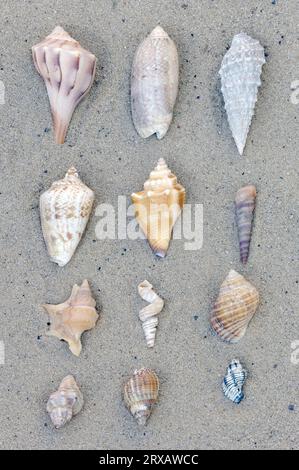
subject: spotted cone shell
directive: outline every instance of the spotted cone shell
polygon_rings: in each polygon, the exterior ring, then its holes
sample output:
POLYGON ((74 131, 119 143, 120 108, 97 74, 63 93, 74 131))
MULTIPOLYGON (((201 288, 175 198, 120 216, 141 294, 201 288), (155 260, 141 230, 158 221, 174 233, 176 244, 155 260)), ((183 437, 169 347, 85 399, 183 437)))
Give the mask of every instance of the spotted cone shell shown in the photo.
POLYGON ((243 264, 246 264, 248 259, 251 238, 253 219, 255 206, 256 194, 256 188, 252 184, 247 186, 243 187, 237 192, 235 200, 236 217, 236 221, 238 229, 239 242, 240 252, 240 259, 243 264))
POLYGON ((131 81, 131 103, 132 115, 135 127, 139 135, 144 138, 156 134, 158 139, 162 139, 167 132, 172 120, 173 112, 178 90, 179 70, 179 65, 177 49, 174 43, 162 27, 157 26, 146 39, 142 42, 137 51, 133 63, 131 81))
POLYGON ((47 412, 49 413, 51 420, 54 425, 57 430, 62 427, 69 422, 72 418, 74 416, 80 412, 83 406, 83 396, 73 376, 68 374, 62 381, 57 391, 52 394, 49 399, 47 403, 47 412))
POLYGON ((57 26, 44 40, 32 48, 33 60, 36 68, 38 72, 44 80, 47 90, 50 103, 54 127, 55 139, 56 143, 63 144, 71 118, 76 107, 89 91, 94 80, 96 67, 96 57, 90 52, 85 49, 75 40, 61 27, 57 26))
POLYGON ((219 294, 214 306, 210 321, 213 331, 224 341, 231 343, 237 343, 244 335, 249 323, 256 311, 259 301, 259 295, 257 289, 241 275, 235 271, 231 270, 221 286, 219 294))
POLYGON ((136 420, 139 425, 145 425, 152 411, 153 405, 157 402, 159 391, 159 380, 156 374, 152 369, 143 368, 139 370, 136 370, 133 375, 125 385, 124 388, 124 400, 127 407, 136 420))
POLYGON ((137 193, 133 193, 131 197, 135 207, 135 216, 142 230, 146 236, 155 254, 160 257, 165 257, 168 249, 174 225, 182 210, 185 200, 185 189, 177 182, 177 178, 168 167, 165 161, 161 157, 156 167, 151 173, 149 179, 145 182, 143 191, 137 193))
POLYGON ((86 227, 91 212, 94 199, 94 192, 85 185, 80 179, 76 169, 73 167, 69 169, 64 178, 53 183, 49 190, 43 193, 40 198, 40 213, 42 229, 43 234, 49 255, 52 261, 56 263, 61 267, 66 265, 72 257, 78 245, 86 227))
POLYGON ((265 62, 264 50, 258 41, 253 39, 245 33, 241 33, 234 36, 231 47, 224 57, 222 63, 220 71, 221 81, 221 87, 228 119, 229 125, 240 155, 242 156, 255 107, 257 99, 258 88, 261 84, 261 75, 262 67, 265 62))

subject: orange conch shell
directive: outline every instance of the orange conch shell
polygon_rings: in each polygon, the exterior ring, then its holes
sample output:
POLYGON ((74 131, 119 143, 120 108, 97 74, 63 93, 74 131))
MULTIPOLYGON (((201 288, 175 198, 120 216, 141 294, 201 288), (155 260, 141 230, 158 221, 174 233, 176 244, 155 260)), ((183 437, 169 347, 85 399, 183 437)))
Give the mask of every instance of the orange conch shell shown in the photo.
POLYGON ((210 321, 212 329, 223 340, 232 343, 238 342, 244 335, 248 325, 255 313, 259 302, 259 294, 256 288, 241 275, 235 271, 231 270, 221 286, 220 291, 213 310, 210 321))
POLYGON ((152 369, 143 368, 135 371, 133 375, 125 385, 124 388, 124 400, 127 407, 136 420, 139 425, 145 425, 152 411, 153 405, 158 401, 159 385, 159 380, 156 374, 152 369))
POLYGON ((177 182, 177 178, 168 167, 164 160, 161 157, 156 167, 151 173, 149 179, 145 182, 143 191, 137 193, 133 193, 131 197, 135 207, 135 216, 140 226, 147 238, 151 247, 156 255, 164 258, 168 249, 174 225, 182 210, 185 200, 185 189, 177 182))
POLYGON ((47 90, 50 103, 53 120, 55 137, 56 143, 60 144, 64 143, 67 130, 74 111, 76 107, 89 91, 94 80, 96 65, 96 57, 90 52, 85 49, 62 28, 58 25, 43 41, 32 47, 33 61, 38 72, 44 80, 47 90))
POLYGON ((95 308, 96 303, 91 294, 90 288, 87 280, 84 280, 81 286, 74 285, 71 295, 67 301, 57 305, 45 304, 41 306, 46 310, 50 317, 50 329, 46 334, 49 336, 53 336, 68 342, 70 350, 74 355, 79 356, 82 348, 81 340, 81 336, 83 332, 94 328, 99 316, 95 308))

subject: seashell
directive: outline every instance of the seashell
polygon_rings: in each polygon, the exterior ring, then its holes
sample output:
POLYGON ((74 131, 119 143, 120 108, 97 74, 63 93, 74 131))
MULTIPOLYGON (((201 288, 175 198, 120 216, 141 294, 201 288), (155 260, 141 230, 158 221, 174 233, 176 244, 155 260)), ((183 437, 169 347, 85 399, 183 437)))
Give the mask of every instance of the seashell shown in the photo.
POLYGON ((81 340, 81 336, 83 332, 94 328, 99 316, 95 308, 96 303, 91 294, 90 288, 87 280, 84 280, 81 286, 74 284, 70 297, 63 303, 57 305, 45 304, 41 306, 49 313, 51 325, 49 330, 46 334, 68 342, 69 348, 74 355, 79 356, 82 348, 81 340))
POLYGON ((43 193, 40 198, 40 212, 43 235, 46 243, 47 249, 52 261, 56 263, 60 266, 64 266, 69 262, 77 247, 87 224, 91 211, 94 199, 94 192, 82 183, 75 168, 71 167, 66 174, 64 178, 53 183, 49 190, 43 193))
POLYGON ((139 317, 142 322, 142 324, 147 345, 150 348, 154 347, 157 326, 158 324, 158 315, 162 310, 164 306, 164 301, 153 291, 153 286, 146 280, 138 285, 138 292, 142 299, 150 303, 139 312, 139 317))
POLYGON ((230 343, 237 343, 244 335, 248 325, 255 313, 259 302, 259 294, 256 288, 241 275, 234 270, 230 270, 228 275, 220 287, 220 291, 213 310, 210 321, 212 328, 217 335, 223 340, 230 343))
POLYGON ((234 36, 230 49, 225 55, 223 59, 220 71, 221 81, 221 87, 230 128, 240 155, 242 156, 252 118, 254 113, 254 109, 257 98, 258 88, 261 84, 261 75, 262 67, 265 62, 264 48, 260 45, 259 41, 253 39, 245 33, 241 33, 234 36))
POLYGON ((179 69, 178 55, 176 46, 162 27, 157 26, 146 39, 142 42, 137 51, 133 63, 131 81, 131 103, 132 115, 135 127, 138 133, 141 137, 146 138, 156 133, 158 139, 162 139, 167 132, 172 120, 174 107, 178 91, 179 69))
POLYGON ((240 252, 240 258, 242 263, 246 264, 248 259, 252 228, 253 217, 255 208, 256 190, 255 186, 251 185, 243 187, 237 192, 235 200, 236 216, 236 220, 238 229, 240 252))
POLYGON ((135 207, 135 216, 140 226, 147 238, 155 254, 160 257, 165 257, 170 241, 173 227, 182 210, 185 200, 185 189, 177 181, 176 177, 168 167, 163 158, 160 158, 156 167, 150 174, 149 179, 145 182, 143 191, 137 193, 133 193, 131 197, 135 207))
POLYGON ((243 367, 238 359, 233 359, 228 367, 227 372, 224 378, 222 385, 222 389, 225 396, 235 403, 238 404, 243 400, 244 396, 242 389, 243 386, 247 377, 247 371, 243 367))
POLYGON ((136 420, 139 425, 145 425, 152 411, 153 405, 158 401, 159 385, 159 380, 156 374, 152 369, 143 368, 139 370, 135 370, 134 374, 124 386, 124 400, 127 407, 136 420))
POLYGON ((62 427, 71 420, 73 416, 77 415, 81 410, 83 406, 83 396, 73 376, 68 374, 62 381, 57 391, 52 394, 51 395, 47 403, 47 411, 50 415, 51 420, 54 425, 57 430, 62 427))
POLYGON ((43 41, 32 47, 33 61, 38 72, 44 80, 47 90, 52 114, 56 144, 64 144, 66 133, 74 111, 79 103, 89 91, 94 80, 96 67, 96 57, 90 52, 85 49, 75 40, 61 27, 57 26, 43 41))

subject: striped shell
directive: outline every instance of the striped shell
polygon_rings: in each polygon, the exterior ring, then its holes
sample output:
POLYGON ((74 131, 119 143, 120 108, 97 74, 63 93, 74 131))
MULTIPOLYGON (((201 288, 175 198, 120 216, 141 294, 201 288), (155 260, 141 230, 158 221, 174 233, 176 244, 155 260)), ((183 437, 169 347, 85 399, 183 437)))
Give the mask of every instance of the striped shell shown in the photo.
POLYGON ((222 63, 220 71, 221 81, 221 87, 230 128, 240 155, 242 155, 244 149, 252 118, 257 97, 258 88, 261 84, 261 75, 262 67, 265 62, 264 50, 258 41, 253 39, 246 34, 241 33, 234 36, 231 47, 224 57, 222 63))
POLYGON ((252 184, 247 186, 243 187, 237 192, 235 200, 236 217, 236 221, 238 229, 240 252, 240 258, 242 263, 246 264, 248 259, 252 229, 253 218, 254 214, 256 194, 256 188, 252 184))
POLYGON ((74 416, 80 412, 83 406, 83 396, 73 376, 68 374, 62 381, 57 391, 52 394, 51 395, 47 403, 47 410, 54 425, 56 429, 62 428, 65 424, 71 420, 73 416, 74 416))
POLYGON ((147 345, 150 348, 154 347, 157 327, 158 325, 158 316, 164 306, 164 302, 155 292, 152 285, 146 280, 138 285, 138 290, 139 294, 143 300, 149 302, 149 305, 143 308, 139 313, 139 317, 142 323, 142 324, 147 345))
POLYGON ((154 170, 150 174, 149 179, 145 182, 143 191, 130 195, 135 206, 135 216, 140 226, 147 238, 155 254, 160 257, 165 257, 168 249, 174 225, 182 210, 185 200, 185 189, 177 181, 176 177, 168 167, 165 161, 161 158, 154 170))
POLYGON ((247 377, 247 372, 243 367, 238 359, 233 359, 228 367, 227 372, 222 383, 222 389, 225 396, 235 403, 238 404, 243 400, 244 396, 242 389, 244 384, 247 377))
POLYGON ((94 192, 85 185, 80 179, 76 169, 73 167, 69 169, 64 178, 53 183, 49 190, 43 193, 40 198, 40 214, 43 234, 50 258, 54 262, 61 266, 65 266, 71 259, 79 243, 87 224, 91 211, 94 199, 94 192))
POLYGON ((241 275, 235 271, 231 270, 221 286, 219 294, 213 309, 210 321, 213 331, 224 341, 231 343, 237 343, 244 335, 248 325, 255 313, 259 302, 259 295, 257 289, 241 275))
POLYGON ((136 420, 139 425, 145 425, 152 411, 153 405, 158 401, 159 385, 159 380, 156 374, 152 369, 143 368, 135 371, 133 375, 125 385, 124 388, 124 400, 127 407, 136 420))
POLYGON ((56 143, 63 144, 73 112, 79 103, 86 95, 89 91, 94 80, 96 67, 96 57, 90 52, 85 49, 62 28, 58 25, 43 41, 32 47, 33 61, 38 72, 44 80, 47 90, 53 119, 55 138, 56 143))
POLYGON ((162 27, 157 26, 146 39, 142 42, 137 51, 134 60, 132 68, 131 85, 131 103, 132 115, 135 127, 138 133, 141 137, 146 138, 156 133, 158 139, 162 139, 165 135, 171 123, 173 114, 173 110, 177 95, 178 90, 179 70, 178 55, 176 46, 162 27))

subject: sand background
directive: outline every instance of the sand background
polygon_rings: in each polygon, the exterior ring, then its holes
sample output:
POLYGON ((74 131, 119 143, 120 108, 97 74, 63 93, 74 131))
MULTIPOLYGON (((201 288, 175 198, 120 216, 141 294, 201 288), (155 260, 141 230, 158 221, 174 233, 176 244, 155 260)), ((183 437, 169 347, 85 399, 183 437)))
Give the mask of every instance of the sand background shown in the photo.
POLYGON ((291 364, 291 342, 299 339, 298 314, 295 303, 298 286, 298 107, 290 102, 290 83, 298 78, 298 1, 177 0, 149 1, 10 1, 1 4, 0 78, 6 86, 6 104, 1 106, 1 284, 0 339, 5 342, 6 363, 0 366, 0 447, 8 449, 153 449, 298 448, 298 366, 291 364), (200 251, 185 251, 183 241, 173 241, 166 260, 156 260, 145 241, 115 240, 95 241, 95 226, 99 219, 93 214, 85 236, 69 265, 61 269, 49 261, 41 233, 38 205, 39 196, 72 165, 76 166, 84 182, 96 191, 96 202, 117 204, 117 197, 140 189, 160 156, 165 158, 186 189, 188 202, 204 204, 204 244, 200 251), (177 43, 180 57, 180 89, 172 126, 163 141, 139 139, 132 124, 129 99, 130 70, 134 53, 139 43, 159 22, 177 43), (46 90, 32 63, 30 48, 48 34, 58 23, 98 57, 96 82, 75 113, 64 146, 55 146, 46 90), (243 31, 260 40, 267 54, 257 106, 243 158, 239 157, 228 127, 221 96, 218 72, 222 58, 234 34, 243 31), (235 346, 225 345, 208 333, 209 313, 221 283, 231 267, 241 272, 259 288, 261 305, 243 340, 235 346), (88 277, 101 312, 101 318, 94 330, 84 335, 82 353, 79 359, 71 355, 66 344, 53 338, 39 337, 47 328, 48 317, 39 306, 42 302, 59 303, 68 298, 72 285, 88 277), (154 367, 161 376, 161 399, 145 429, 141 431, 122 404, 121 385, 134 369, 142 366, 154 367), (74 373, 85 397, 84 411, 60 432, 53 430, 44 408, 48 397, 67 373, 74 373), (245 269, 239 263, 237 238, 234 222, 233 198, 237 189, 248 181, 257 185, 258 199, 250 260, 245 269), (143 303, 136 293, 137 284, 147 277, 167 302, 160 321, 155 350, 147 351, 137 314, 143 303), (249 372, 244 401, 237 407, 223 397, 220 384, 229 361, 236 356, 243 361, 249 372))

